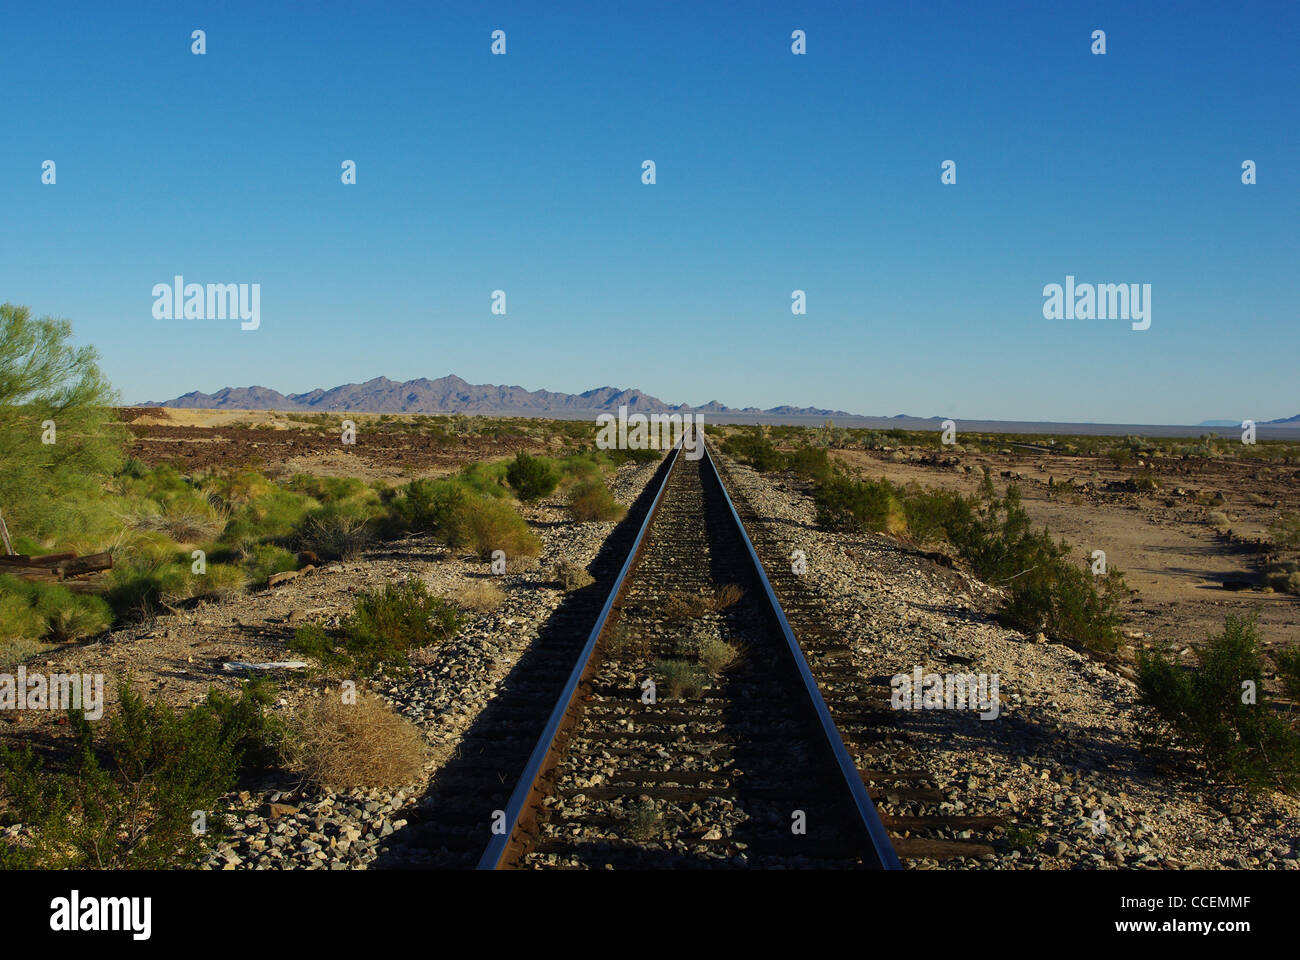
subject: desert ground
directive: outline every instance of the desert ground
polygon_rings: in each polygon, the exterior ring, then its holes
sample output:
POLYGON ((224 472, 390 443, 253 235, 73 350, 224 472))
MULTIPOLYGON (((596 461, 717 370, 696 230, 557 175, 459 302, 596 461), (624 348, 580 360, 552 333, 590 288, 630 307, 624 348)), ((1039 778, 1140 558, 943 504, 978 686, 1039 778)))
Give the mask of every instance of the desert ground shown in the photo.
MULTIPOLYGON (((825 586, 828 615, 859 639, 863 675, 886 675, 937 654, 1003 673, 1012 726, 972 724, 957 735, 923 718, 903 718, 899 730, 951 798, 1011 819, 1038 840, 1026 847, 1005 846, 991 861, 954 864, 971 867, 1300 867, 1295 802, 1281 795, 1254 802, 1231 788, 1208 789, 1138 750, 1132 670, 998 626, 985 585, 932 559, 927 546, 871 534, 824 533, 815 529, 806 483, 789 474, 735 473, 773 531, 838 572, 825 586), (1105 809, 1115 832, 1099 842, 1088 829, 1089 810, 1105 809), (1059 740, 1064 730, 1077 730, 1068 748, 1059 740)), ((1133 469, 1099 458, 1023 448, 974 448, 833 449, 831 458, 850 473, 973 493, 986 467, 997 485, 1018 483, 1031 516, 1084 555, 1099 548, 1125 574, 1132 593, 1123 610, 1127 657, 1143 642, 1189 652, 1230 613, 1256 614, 1266 646, 1290 645, 1300 639, 1300 598, 1259 588, 1259 541, 1279 511, 1300 509, 1300 469, 1274 462, 1156 460, 1143 466, 1158 486, 1133 490, 1133 469)), ((551 571, 558 562, 589 565, 616 524, 574 521, 559 496, 521 505, 520 512, 544 542, 541 554, 492 579, 505 593, 500 607, 471 617, 456 640, 414 658, 410 674, 373 679, 371 687, 423 733, 429 749, 423 780, 399 789, 322 792, 282 774, 244 785, 231 802, 243 818, 234 835, 201 864, 211 869, 342 868, 444 864, 402 841, 404 826, 420 820, 443 765, 565 595, 551 571)), ((231 599, 185 604, 93 638, 55 647, 28 667, 129 676, 138 690, 178 705, 195 703, 213 686, 234 690, 244 675, 226 665, 285 660, 285 643, 304 622, 336 625, 360 593, 412 575, 447 597, 489 579, 483 563, 419 536, 373 543, 354 559, 322 564, 308 574, 231 599)), ((357 443, 343 446, 333 423, 268 412, 150 409, 127 410, 132 455, 150 466, 170 463, 184 474, 246 464, 272 477, 306 473, 400 482, 452 472, 467 463, 562 448, 562 439, 534 421, 493 420, 494 430, 465 417, 444 433, 410 418, 355 415, 357 443)), ((65 720, 48 712, 4 712, 0 741, 57 752, 69 733, 65 720)), ((655 465, 625 462, 608 480, 615 498, 628 505, 642 493, 655 465)), ((308 675, 284 684, 276 709, 294 711, 329 681, 308 675)))
POLYGON ((1108 565, 1121 569, 1133 593, 1123 612, 1127 630, 1145 639, 1186 648, 1220 629, 1227 614, 1256 614, 1266 646, 1300 642, 1300 597, 1250 588, 1260 557, 1259 542, 1278 513, 1300 509, 1300 471, 1294 467, 1230 460, 1186 462, 1156 458, 1142 469, 1161 486, 1150 493, 1131 489, 1132 467, 1117 468, 1104 458, 1064 456, 1044 451, 1008 448, 1004 452, 967 454, 959 449, 948 456, 896 451, 835 451, 832 457, 861 475, 973 493, 986 467, 999 487, 1014 481, 1020 488, 1030 516, 1070 543, 1081 559, 1103 549, 1108 565), (1225 513, 1231 525, 1217 529, 1210 514, 1225 513))

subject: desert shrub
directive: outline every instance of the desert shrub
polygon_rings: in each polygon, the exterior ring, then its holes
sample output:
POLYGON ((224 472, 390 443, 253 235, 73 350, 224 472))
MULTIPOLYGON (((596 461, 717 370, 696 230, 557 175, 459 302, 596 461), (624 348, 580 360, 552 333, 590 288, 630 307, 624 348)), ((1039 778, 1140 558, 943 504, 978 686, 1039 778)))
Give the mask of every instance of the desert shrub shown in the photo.
POLYGON ((817 482, 824 482, 829 480, 834 471, 829 459, 827 449, 816 447, 802 447, 788 454, 785 459, 785 467, 798 475, 817 482))
POLYGON ((1294 561, 1284 561, 1267 564, 1264 573, 1265 585, 1277 591, 1295 594, 1300 594, 1300 562, 1294 561))
POLYGON ((664 451, 652 448, 643 449, 611 449, 602 452, 608 457, 612 465, 617 467, 627 462, 642 463, 648 463, 660 460, 664 455, 664 451))
POLYGON ((299 569, 296 555, 287 550, 270 544, 261 544, 252 548, 244 558, 241 565, 248 582, 257 585, 264 585, 272 574, 299 569))
POLYGON ((741 600, 744 594, 743 588, 736 584, 726 584, 713 590, 697 593, 685 591, 669 591, 662 607, 664 615, 677 619, 700 618, 733 606, 741 600))
POLYGON ((505 599, 505 593, 494 584, 481 581, 474 581, 457 591, 452 599, 456 606, 463 610, 476 613, 488 613, 493 612, 501 606, 505 599))
POLYGON ((305 518, 296 541, 301 547, 327 559, 354 560, 374 538, 374 527, 370 518, 362 508, 356 506, 332 504, 313 512, 305 518))
POLYGON ((764 433, 761 426, 755 426, 749 429, 729 436, 722 442, 722 449, 725 454, 751 466, 760 473, 783 469, 786 460, 764 433))
POLYGON ((269 540, 288 542, 297 534, 309 514, 321 506, 318 501, 286 489, 276 488, 266 494, 243 504, 233 511, 221 535, 222 540, 229 543, 238 543, 244 540, 259 542, 269 540))
POLYGON ((1211 775, 1256 791, 1274 787, 1294 793, 1300 786, 1300 737, 1271 707, 1264 689, 1261 650, 1255 620, 1228 615, 1222 634, 1210 637, 1196 655, 1197 664, 1186 670, 1171 657, 1151 648, 1139 652, 1138 684, 1149 735, 1156 737, 1172 734, 1174 742, 1204 762, 1211 775), (1254 698, 1244 695, 1243 685, 1253 683, 1254 698))
POLYGON ((700 641, 697 654, 700 665, 710 674, 718 675, 735 663, 739 654, 737 647, 718 638, 708 637, 700 641))
POLYGON ((960 495, 942 490, 924 489, 909 486, 905 492, 903 503, 907 532, 916 542, 927 543, 944 539, 957 514, 960 495))
POLYGON ((578 563, 566 560, 561 560, 551 570, 552 579, 560 584, 566 592, 580 589, 594 583, 594 579, 584 566, 578 563))
POLYGON ((465 484, 446 479, 436 480, 419 479, 411 482, 404 489, 401 495, 392 499, 389 505, 390 516, 398 527, 418 532, 444 533, 449 526, 456 510, 474 496, 465 484))
POLYGON ((23 640, 35 641, 44 635, 46 628, 46 620, 35 609, 25 591, 7 586, 8 581, 21 582, 7 576, 0 576, 0 642, 7 642, 23 640))
POLYGON ((289 762, 322 788, 338 790, 353 788, 398 788, 412 783, 421 776, 426 749, 424 739, 417 727, 394 711, 383 699, 363 691, 352 703, 344 702, 341 697, 328 695, 314 700, 290 725, 287 751, 289 762))
POLYGON ((49 651, 51 647, 38 641, 26 638, 11 639, 7 640, 0 638, 0 670, 8 671, 35 656, 49 651))
POLYGON ((453 479, 471 491, 478 494, 498 498, 507 497, 508 492, 506 475, 509 465, 506 461, 478 461, 465 466, 453 479))
POLYGON ((598 476, 592 479, 579 482, 573 489, 569 503, 570 509, 575 519, 581 521, 601 521, 606 522, 619 520, 626 514, 626 508, 617 502, 602 480, 598 476))
POLYGON ((1125 590, 1122 574, 1112 567, 1106 575, 1093 575, 1086 559, 1081 566, 1068 563, 1066 545, 1061 544, 1040 556, 1036 565, 1009 583, 1010 597, 1003 610, 1004 618, 1011 624, 1031 633, 1041 630, 1054 638, 1076 643, 1095 651, 1110 652, 1119 647, 1121 619, 1116 608, 1125 590))
POLYGON ((1281 684, 1286 696, 1293 701, 1300 701, 1300 645, 1276 652, 1273 656, 1281 684))
POLYGON ((700 697, 709 684, 707 674, 697 665, 686 660, 674 659, 657 660, 653 668, 661 678, 662 686, 668 697, 674 699, 684 697, 700 697))
POLYGON ((286 648, 289 652, 314 659, 325 667, 345 666, 351 663, 350 658, 342 648, 341 637, 337 638, 330 634, 319 624, 307 624, 297 629, 292 637, 286 643, 286 648))
POLYGON ((817 525, 830 529, 861 529, 873 532, 902 533, 906 528, 906 515, 894 486, 883 478, 878 481, 859 481, 837 474, 818 486, 814 494, 817 525))
POLYGON ((104 632, 112 624, 113 614, 110 605, 99 596, 75 593, 63 585, 52 583, 31 583, 6 575, 0 575, 0 640, 45 640, 57 642, 74 640, 104 632))
POLYGON ((1211 511, 1207 516, 1207 523, 1211 526, 1220 531, 1227 530, 1230 526, 1231 522, 1228 516, 1222 511, 1211 511))
POLYGON ((510 559, 519 556, 535 556, 541 551, 541 542, 509 502, 480 497, 460 503, 452 513, 445 535, 447 543, 454 549, 468 549, 483 559, 490 559, 493 550, 503 550, 510 559))
POLYGON ((53 641, 69 641, 102 633, 110 627, 113 621, 113 610, 103 598, 93 595, 75 593, 67 588, 56 584, 34 584, 34 609, 46 622, 46 639, 53 641))
POLYGON ((534 457, 521 451, 509 465, 506 471, 506 479, 521 500, 534 500, 551 494, 559 483, 560 474, 546 459, 534 457))
POLYGON ((246 573, 238 565, 223 563, 208 563, 203 574, 194 573, 187 559, 179 564, 179 571, 168 577, 161 593, 163 602, 172 603, 198 598, 215 601, 229 599, 242 593, 247 585, 246 573))
POLYGON ((263 689, 245 690, 237 700, 213 690, 202 703, 177 711, 160 698, 149 704, 124 681, 118 683, 118 711, 109 719, 103 739, 96 744, 91 725, 79 709, 68 712, 76 746, 69 761, 52 770, 28 748, 18 751, 0 746, 0 772, 9 796, 13 816, 36 829, 30 846, 0 840, 0 866, 46 869, 145 869, 188 865, 223 834, 223 811, 213 808, 219 797, 234 786, 239 773, 265 750, 274 753, 273 723, 262 712, 268 697, 263 689), (198 809, 209 812, 206 835, 192 832, 192 813, 198 809))
POLYGON ((607 653, 613 656, 622 658, 643 657, 647 656, 649 651, 649 643, 645 635, 639 634, 633 630, 623 620, 610 625, 604 635, 604 648, 607 653))
POLYGON ((625 816, 627 825, 626 830, 629 839, 642 842, 655 839, 663 834, 663 813, 652 799, 636 800, 628 806, 625 816))
POLYGON ((375 498, 365 481, 354 477, 340 477, 297 474, 291 478, 286 485, 288 489, 311 498, 323 504, 335 503, 351 499, 371 499, 375 498))
POLYGON ((430 595, 424 582, 413 577, 403 582, 386 584, 382 590, 365 593, 358 600, 353 611, 341 622, 337 639, 331 639, 321 628, 305 627, 298 630, 289 645, 292 651, 317 657, 327 665, 348 663, 367 673, 383 666, 405 667, 408 663, 408 652, 412 649, 441 643, 453 638, 460 626, 460 617, 455 607, 443 599, 430 595))
POLYGON ((1293 512, 1282 515, 1270 525, 1269 532, 1272 541, 1280 548, 1287 550, 1300 550, 1300 512, 1293 512))
POLYGON ((225 526, 226 516, 205 498, 198 496, 164 502, 157 512, 144 512, 130 518, 131 526, 138 530, 159 532, 178 543, 195 543, 210 539, 218 534, 225 526))

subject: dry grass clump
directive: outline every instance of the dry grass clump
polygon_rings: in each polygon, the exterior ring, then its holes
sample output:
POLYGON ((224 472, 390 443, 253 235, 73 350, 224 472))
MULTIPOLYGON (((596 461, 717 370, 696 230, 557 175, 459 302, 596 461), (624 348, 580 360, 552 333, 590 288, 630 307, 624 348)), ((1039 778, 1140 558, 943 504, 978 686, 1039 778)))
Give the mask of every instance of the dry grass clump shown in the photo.
POLYGON ((301 547, 322 557, 352 561, 358 557, 374 538, 374 532, 369 521, 362 517, 343 513, 334 513, 307 518, 300 539, 301 547))
POLYGON ((562 559, 552 569, 552 576, 554 580, 562 585, 563 589, 567 592, 585 587, 593 583, 594 579, 586 569, 580 564, 562 559))
POLYGON ((734 664, 738 660, 739 652, 737 647, 718 638, 709 637, 700 641, 697 654, 700 665, 709 673, 716 676, 734 664))
POLYGON ((500 608, 505 598, 505 594, 500 588, 493 584, 481 581, 474 581, 459 590, 451 599, 461 609, 471 612, 484 614, 493 612, 500 608))
POLYGON ((708 686, 708 676, 700 667, 688 661, 679 659, 666 659, 656 661, 654 668, 661 678, 663 688, 668 698, 675 699, 684 697, 693 698, 701 697, 708 686))
POLYGON ((226 512, 208 502, 200 503, 192 501, 164 505, 159 513, 136 514, 127 518, 128 526, 140 531, 162 533, 179 544, 207 542, 220 534, 226 523, 226 512))
POLYGON ((735 584, 727 584, 711 592, 698 594, 681 591, 670 592, 662 610, 667 616, 675 618, 700 618, 735 605, 743 596, 743 589, 735 584))
POLYGON ((650 648, 648 639, 645 635, 636 633, 624 622, 620 621, 611 625, 604 636, 605 650, 609 655, 621 658, 630 659, 635 658, 642 659, 648 656, 650 648))
POLYGON ((398 788, 414 782, 422 774, 427 745, 418 728, 395 712, 385 701, 373 694, 361 692, 354 703, 345 703, 338 695, 328 695, 312 702, 290 725, 288 751, 292 765, 320 787, 336 790, 360 787, 398 788))
POLYGON ((569 506, 573 515, 578 521, 615 521, 621 519, 626 513, 626 508, 617 502, 599 476, 579 483, 572 490, 569 506))
POLYGON ((452 511, 445 535, 448 543, 453 549, 468 549, 484 560, 490 560, 493 550, 503 550, 509 558, 538 556, 543 543, 507 500, 482 497, 460 503, 452 511))
POLYGON ((627 834, 630 839, 644 842, 661 837, 664 831, 663 813, 653 801, 648 798, 642 798, 630 805, 626 811, 627 834))

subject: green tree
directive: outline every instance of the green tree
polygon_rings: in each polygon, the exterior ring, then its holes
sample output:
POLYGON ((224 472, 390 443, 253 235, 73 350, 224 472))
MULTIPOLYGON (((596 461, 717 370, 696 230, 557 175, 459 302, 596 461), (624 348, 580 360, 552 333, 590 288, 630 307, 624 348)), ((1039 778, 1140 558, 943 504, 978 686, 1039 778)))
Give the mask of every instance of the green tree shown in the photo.
POLYGON ((71 323, 49 317, 34 319, 29 308, 8 303, 0 305, 0 508, 13 535, 37 539, 66 530, 69 518, 79 513, 77 502, 100 494, 103 480, 121 465, 126 434, 111 408, 117 399, 99 367, 94 347, 71 345, 71 323))

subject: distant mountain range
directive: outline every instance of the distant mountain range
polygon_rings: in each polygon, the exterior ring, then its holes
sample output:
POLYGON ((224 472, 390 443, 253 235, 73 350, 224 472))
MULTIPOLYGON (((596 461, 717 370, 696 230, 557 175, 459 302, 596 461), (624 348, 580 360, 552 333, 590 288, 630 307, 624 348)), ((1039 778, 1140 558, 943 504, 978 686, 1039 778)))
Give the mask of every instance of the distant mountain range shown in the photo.
MULTIPOLYGON (((1300 413, 1295 416, 1264 421, 1257 421, 1258 425, 1285 426, 1300 426, 1300 413)), ((1199 423, 1198 426, 1211 427, 1239 427, 1244 420, 1207 420, 1199 423)))
POLYGON ((755 407, 733 408, 716 401, 695 408, 685 404, 670 405, 639 390, 604 386, 575 395, 544 390, 530 391, 518 386, 472 384, 453 374, 433 380, 422 378, 399 383, 382 376, 360 384, 353 383, 289 396, 262 386, 226 387, 212 394, 195 391, 167 401, 150 401, 138 405, 199 409, 336 411, 380 413, 491 413, 533 415, 614 411, 625 404, 630 412, 655 413, 733 413, 796 416, 850 417, 854 415, 839 410, 783 405, 764 410, 755 407))

